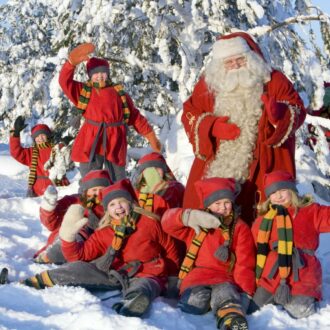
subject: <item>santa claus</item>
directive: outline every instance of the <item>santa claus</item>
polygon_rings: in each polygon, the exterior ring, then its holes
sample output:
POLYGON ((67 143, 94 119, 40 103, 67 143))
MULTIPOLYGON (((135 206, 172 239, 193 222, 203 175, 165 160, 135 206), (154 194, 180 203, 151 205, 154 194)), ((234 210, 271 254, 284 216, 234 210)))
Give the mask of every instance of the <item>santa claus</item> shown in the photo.
POLYGON ((262 180, 264 174, 276 170, 285 170, 295 176, 295 132, 304 121, 306 113, 303 103, 292 84, 284 74, 271 68, 264 58, 259 47, 249 34, 243 32, 239 32, 224 36, 215 42, 212 50, 211 59, 205 70, 204 74, 196 85, 191 96, 184 104, 182 122, 194 151, 195 157, 188 180, 184 200, 184 207, 196 207, 198 201, 193 182, 202 178, 213 177, 235 178, 241 185, 241 192, 237 201, 242 207, 242 218, 249 223, 253 222, 255 216, 254 208, 257 203, 264 200, 262 180))

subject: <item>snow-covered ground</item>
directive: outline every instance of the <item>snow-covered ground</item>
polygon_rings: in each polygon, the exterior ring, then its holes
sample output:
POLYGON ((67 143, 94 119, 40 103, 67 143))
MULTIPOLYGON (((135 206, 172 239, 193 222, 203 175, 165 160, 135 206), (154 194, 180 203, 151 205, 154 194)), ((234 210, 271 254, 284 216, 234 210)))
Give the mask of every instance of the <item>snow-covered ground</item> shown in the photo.
MULTIPOLYGON (((37 265, 32 262, 33 253, 43 245, 48 235, 47 230, 41 226, 38 215, 38 209, 42 198, 25 198, 27 178, 27 167, 22 166, 10 157, 7 144, 0 144, 0 268, 5 267, 9 268, 9 278, 12 284, 0 286, 0 329, 80 329, 145 329, 171 329, 204 330, 216 328, 214 316, 210 313, 203 316, 196 316, 185 314, 176 308, 176 301, 162 298, 156 299, 148 316, 143 319, 119 316, 110 308, 119 297, 107 299, 113 293, 106 293, 98 297, 81 288, 63 287, 55 287, 39 291, 22 285, 16 282, 22 279, 53 266, 37 265)), ((330 329, 330 234, 322 234, 321 243, 317 254, 321 261, 323 268, 323 287, 324 299, 320 304, 320 310, 314 315, 306 319, 294 320, 276 306, 268 306, 248 318, 250 329, 256 330, 261 329, 330 329)), ((167 148, 167 159, 176 174, 184 180, 189 170, 191 159, 191 152, 187 143, 181 143, 187 137, 170 134, 168 142, 171 148, 167 148), (180 148, 173 141, 180 141, 180 148)), ((73 172, 70 177, 73 183, 67 187, 59 188, 60 196, 76 192, 78 176, 77 172, 73 172)), ((304 169, 300 171, 302 180, 301 188, 306 192, 310 187, 307 181, 311 174, 304 169)), ((175 130, 177 134, 181 134, 180 130, 175 130)))

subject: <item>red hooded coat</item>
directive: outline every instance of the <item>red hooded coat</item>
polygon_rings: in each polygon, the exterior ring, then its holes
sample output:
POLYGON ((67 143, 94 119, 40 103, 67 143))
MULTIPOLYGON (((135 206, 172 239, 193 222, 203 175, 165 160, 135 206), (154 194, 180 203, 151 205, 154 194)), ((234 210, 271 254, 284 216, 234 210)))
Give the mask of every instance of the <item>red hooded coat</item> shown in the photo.
MULTIPOLYGON (((136 225, 135 231, 129 236, 125 238, 123 246, 115 258, 111 268, 116 270, 129 262, 138 260, 142 262, 142 265, 135 276, 138 277, 155 277, 166 280, 167 275, 176 275, 178 271, 179 261, 178 252, 172 238, 163 232, 159 222, 146 216, 141 215, 136 225)), ((109 246, 111 246, 114 235, 113 229, 109 226, 97 230, 84 242, 67 242, 62 240, 62 250, 65 258, 70 262, 79 260, 86 261, 91 261, 105 254, 109 246)), ((164 284, 165 281, 160 280, 160 284, 164 284)))
MULTIPOLYGON (((112 87, 98 89, 92 88, 91 95, 87 108, 83 114, 85 121, 78 134, 73 144, 71 157, 73 161, 80 162, 89 162, 89 159, 93 143, 96 137, 101 124, 110 125, 105 128, 107 140, 107 149, 105 152, 106 158, 111 162, 119 166, 124 166, 126 162, 127 146, 127 127, 124 123, 123 108, 123 104, 120 96, 116 90, 112 87)), ((60 85, 66 96, 77 106, 81 89, 83 88, 83 83, 73 80, 75 67, 67 61, 62 68, 59 78, 60 85)), ((132 125, 137 132, 144 136, 152 131, 151 127, 148 123, 146 118, 142 116, 138 109, 134 105, 132 99, 126 94, 127 103, 130 110, 128 125, 132 125)), ((103 128, 96 147, 96 154, 103 155, 104 153, 102 146, 102 138, 103 128)))
MULTIPOLYGON (((53 184, 51 180, 48 177, 48 172, 44 168, 44 164, 49 160, 52 148, 48 147, 49 148, 39 149, 39 153, 37 163, 36 180, 32 187, 33 192, 38 196, 41 196, 47 188, 48 186, 53 184)), ((20 138, 18 137, 10 136, 9 144, 10 148, 10 153, 13 158, 22 164, 30 167, 32 159, 32 155, 33 149, 32 147, 27 148, 23 148, 21 145, 20 138)))
MULTIPOLYGON (((40 207, 39 211, 41 223, 51 232, 47 240, 46 245, 37 252, 34 257, 38 256, 41 252, 45 250, 48 246, 52 244, 58 236, 58 233, 64 216, 70 205, 77 204, 82 205, 79 194, 65 196, 58 201, 54 210, 48 211, 40 207)), ((104 210, 102 205, 97 205, 92 208, 92 212, 100 219, 104 216, 104 210)), ((83 228, 80 232, 81 235, 86 238, 89 236, 90 231, 83 228)), ((88 209, 85 209, 84 216, 88 218, 88 209)))
MULTIPOLYGON (((223 262, 217 259, 214 254, 219 247, 224 243, 224 239, 220 229, 210 230, 203 242, 198 252, 194 267, 183 280, 180 289, 181 293, 188 288, 193 286, 218 284, 226 282, 234 283, 243 291, 253 296, 255 289, 255 249, 251 232, 249 227, 242 220, 238 220, 233 235, 231 250, 235 255, 236 259, 233 270, 229 273, 230 262, 223 262)), ((166 211, 162 218, 162 227, 165 232, 174 237, 185 242, 188 248, 195 236, 195 232, 192 228, 183 226, 181 217, 184 210, 180 208, 176 208, 166 211)))
MULTIPOLYGON (((289 213, 292 220, 293 232, 293 246, 299 250, 304 266, 298 270, 299 274, 299 280, 295 282, 292 269, 287 281, 291 289, 292 295, 302 295, 314 297, 319 301, 322 297, 322 274, 321 265, 315 253, 319 245, 319 237, 320 233, 330 232, 330 207, 314 203, 310 205, 299 209, 295 216, 295 209, 288 208, 289 213)), ((274 222, 270 236, 269 245, 270 251, 267 256, 266 262, 260 279, 257 285, 264 288, 268 291, 274 294, 280 283, 280 277, 277 270, 273 278, 269 278, 268 276, 278 258, 278 253, 270 248, 278 241, 277 229, 276 222, 274 222)), ((257 242, 258 231, 262 221, 263 217, 261 216, 257 218, 252 227, 252 232, 255 242, 257 242)))
MULTIPOLYGON (((274 101, 287 102, 288 106, 285 114, 275 128, 269 121, 266 111, 263 111, 258 124, 258 134, 255 148, 253 154, 253 160, 249 168, 249 177, 243 186, 241 193, 237 199, 237 204, 242 206, 242 218, 250 224, 254 219, 252 212, 252 206, 256 200, 256 193, 260 193, 261 201, 265 199, 263 185, 264 174, 278 169, 285 170, 295 176, 295 132, 305 120, 306 112, 303 103, 290 81, 280 71, 272 70, 271 79, 264 87, 264 91, 276 99, 274 101)), ((191 96, 183 105, 183 114, 181 119, 190 142, 193 147, 195 158, 188 179, 185 192, 183 205, 185 208, 196 207, 199 203, 194 186, 194 182, 200 179, 205 175, 207 167, 213 160, 219 147, 211 134, 212 126, 218 117, 213 114, 214 110, 215 96, 208 88, 205 79, 201 77, 191 96)), ((226 38, 240 37, 244 38, 252 50, 261 55, 260 49, 248 34, 239 32, 225 37, 226 38)))

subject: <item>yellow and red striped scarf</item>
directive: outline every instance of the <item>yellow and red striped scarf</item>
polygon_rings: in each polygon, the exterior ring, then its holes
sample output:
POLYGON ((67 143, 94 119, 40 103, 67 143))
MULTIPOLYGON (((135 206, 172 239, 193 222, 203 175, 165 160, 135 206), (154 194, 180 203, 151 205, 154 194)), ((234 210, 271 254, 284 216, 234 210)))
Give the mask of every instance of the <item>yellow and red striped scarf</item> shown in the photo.
MULTIPOLYGON (((180 283, 191 270, 192 270, 200 248, 203 242, 209 231, 208 229, 201 227, 201 232, 194 237, 189 247, 185 257, 180 268, 179 276, 180 283)), ((225 249, 228 255, 222 259, 220 258, 221 261, 226 262, 228 261, 228 257, 230 256, 230 260, 229 271, 231 271, 235 262, 235 256, 231 253, 230 248, 232 238, 234 230, 235 230, 236 220, 234 222, 234 214, 232 213, 228 216, 228 220, 230 217, 230 222, 228 226, 222 225, 218 228, 221 232, 224 239, 224 244, 218 248, 221 250, 225 249)), ((209 212, 208 210, 205 211, 209 212)))
POLYGON ((87 108, 91 95, 92 89, 93 87, 97 89, 100 88, 113 87, 117 92, 121 98, 123 109, 123 113, 124 123, 128 123, 130 115, 130 110, 128 106, 126 95, 126 93, 122 85, 121 84, 117 84, 113 85, 108 79, 107 81, 98 83, 97 82, 91 83, 93 82, 89 81, 83 85, 83 87, 80 92, 78 103, 76 107, 79 111, 84 112, 87 108))
POLYGON ((180 271, 178 277, 180 282, 182 281, 191 270, 193 267, 198 254, 200 248, 204 240, 208 233, 208 229, 204 228, 201 227, 201 230, 199 234, 194 237, 191 243, 184 259, 180 268, 180 271))
POLYGON ((126 237, 130 235, 134 232, 136 228, 136 224, 140 216, 141 215, 135 212, 132 212, 132 214, 124 217, 124 218, 119 220, 113 219, 111 221, 110 225, 114 231, 115 233, 112 242, 112 247, 116 252, 120 250, 122 246, 123 242, 126 237))
POLYGON ((151 212, 153 211, 153 208, 154 194, 150 193, 144 193, 140 192, 139 195, 139 206, 142 208, 151 212))
MULTIPOLYGON (((30 173, 29 171, 28 186, 30 188, 32 188, 36 180, 37 174, 36 176, 38 161, 39 153, 39 149, 46 149, 50 147, 53 147, 53 144, 48 142, 44 142, 46 143, 41 143, 36 145, 32 147, 32 155, 31 162, 29 167, 30 173)), ((55 152, 53 150, 53 148, 51 152, 55 152)))
POLYGON ((286 279, 289 275, 291 270, 292 262, 293 239, 292 222, 287 210, 284 206, 278 205, 271 205, 269 210, 265 215, 260 225, 257 237, 257 254, 256 277, 257 282, 261 277, 270 247, 268 246, 274 220, 276 221, 278 238, 278 246, 277 250, 278 256, 279 274, 281 279, 286 279))

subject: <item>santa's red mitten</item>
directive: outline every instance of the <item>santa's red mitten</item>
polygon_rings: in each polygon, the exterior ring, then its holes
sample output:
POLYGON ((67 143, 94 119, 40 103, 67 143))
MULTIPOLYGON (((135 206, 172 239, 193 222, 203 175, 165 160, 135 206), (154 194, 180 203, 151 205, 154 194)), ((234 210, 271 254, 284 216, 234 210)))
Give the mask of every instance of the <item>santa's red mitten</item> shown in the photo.
POLYGON ((69 54, 68 59, 71 64, 75 66, 84 61, 86 61, 89 59, 89 55, 94 52, 95 48, 95 46, 91 43, 83 43, 72 50, 69 54))
POLYGON ((233 140, 239 137, 240 133, 240 129, 236 124, 232 123, 228 123, 229 117, 225 116, 227 117, 220 117, 216 119, 212 127, 212 135, 217 138, 221 140, 233 140))
POLYGON ((266 94, 262 94, 261 99, 264 104, 264 107, 268 118, 271 123, 271 124, 275 125, 281 119, 282 119, 288 107, 286 103, 278 102, 276 102, 275 98, 265 93, 266 94))

